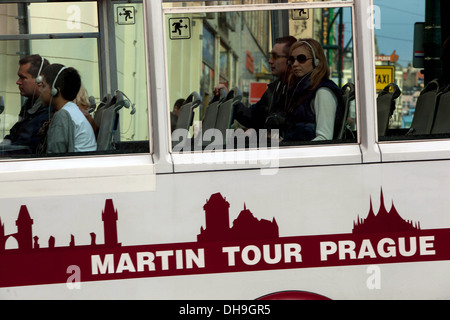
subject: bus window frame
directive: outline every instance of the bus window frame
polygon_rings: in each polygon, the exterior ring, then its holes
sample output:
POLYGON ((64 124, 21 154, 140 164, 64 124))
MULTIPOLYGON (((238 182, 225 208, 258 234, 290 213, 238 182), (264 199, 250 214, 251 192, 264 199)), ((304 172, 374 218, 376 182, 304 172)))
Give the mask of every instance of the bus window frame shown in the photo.
MULTIPOLYGON (((354 69, 356 92, 356 109, 358 142, 350 144, 320 145, 310 145, 290 147, 281 147, 276 150, 266 149, 268 150, 226 150, 218 152, 196 152, 176 153, 169 150, 175 172, 195 172, 221 170, 260 169, 269 167, 275 163, 277 167, 329 165, 358 164, 363 163, 366 158, 371 162, 380 160, 379 152, 375 145, 374 135, 371 142, 367 141, 360 135, 361 121, 360 103, 361 99, 358 70, 363 68, 365 61, 358 61, 356 49, 354 47, 354 69)), ((288 3, 244 5, 218 5, 178 7, 165 7, 161 9, 164 21, 166 14, 190 14, 194 13, 250 11, 281 10, 290 10, 298 8, 318 9, 323 8, 350 8, 352 12, 352 27, 353 39, 358 39, 356 33, 358 29, 356 23, 361 20, 355 19, 355 7, 359 7, 357 1, 329 2, 288 3)), ((165 77, 166 90, 169 90, 168 81, 168 62, 164 53, 165 77)), ((165 35, 168 27, 163 23, 164 42, 163 47, 166 51, 167 41, 165 35)), ((166 103, 166 115, 169 120, 169 109, 166 103)), ((361 13, 365 16, 370 14, 360 8, 361 13)), ((169 131, 168 141, 171 135, 169 131)))
MULTIPOLYGON (((417 139, 408 139, 402 140, 398 139, 392 140, 386 140, 380 141, 376 129, 376 140, 379 150, 381 158, 381 162, 385 163, 392 162, 420 161, 441 160, 450 159, 450 139, 446 138, 434 138, 427 140, 424 136, 417 139)), ((372 16, 370 21, 374 23, 374 17, 372 16)), ((375 69, 375 58, 372 63, 375 69)), ((376 91, 375 84, 373 86, 373 90, 376 91)), ((373 1, 371 0, 371 5, 373 5, 373 1)), ((372 36, 373 40, 375 38, 373 34, 372 36)))
MULTIPOLYGON (((100 94, 103 96, 107 92, 111 92, 111 88, 117 87, 117 75, 111 62, 115 57, 115 42, 111 50, 111 42, 114 38, 114 4, 129 3, 142 3, 143 7, 144 25, 145 57, 147 64, 145 89, 147 93, 147 100, 149 140, 149 153, 105 154, 83 155, 37 158, 8 158, 0 159, 0 191, 0 198, 46 196, 130 192, 137 192, 154 190, 156 186, 155 165, 153 151, 152 123, 151 78, 149 72, 149 52, 147 25, 147 0, 117 1, 99 0, 97 4, 99 32, 87 33, 35 34, 6 35, 0 36, 0 40, 66 39, 83 37, 96 38, 99 63, 100 94), (111 52, 105 59, 104 52, 111 52), (64 181, 63 186, 60 181, 64 181)), ((7 0, 6 4, 35 3, 48 3, 48 1, 34 0, 7 0)), ((70 0, 62 0, 66 2, 75 2, 70 0)))

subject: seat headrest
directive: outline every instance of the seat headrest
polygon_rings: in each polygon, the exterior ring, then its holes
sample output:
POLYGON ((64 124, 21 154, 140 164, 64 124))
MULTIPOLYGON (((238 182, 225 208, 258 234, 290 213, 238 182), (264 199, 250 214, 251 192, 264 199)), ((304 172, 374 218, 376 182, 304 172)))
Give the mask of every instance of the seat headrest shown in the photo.
POLYGON ((401 92, 401 91, 398 86, 394 83, 390 83, 380 92, 378 97, 388 94, 392 94, 392 99, 396 99, 400 96, 401 92))
POLYGON ((186 99, 184 104, 192 103, 193 108, 194 107, 198 106, 201 102, 201 100, 200 96, 197 92, 193 91, 186 99))

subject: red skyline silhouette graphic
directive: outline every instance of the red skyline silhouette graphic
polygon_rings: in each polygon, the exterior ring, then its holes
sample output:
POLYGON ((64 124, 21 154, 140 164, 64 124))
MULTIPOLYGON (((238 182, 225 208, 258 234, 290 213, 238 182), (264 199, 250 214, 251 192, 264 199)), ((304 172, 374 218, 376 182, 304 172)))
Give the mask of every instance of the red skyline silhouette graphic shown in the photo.
POLYGON ((388 212, 385 206, 383 191, 381 188, 380 199, 380 208, 376 216, 373 210, 372 199, 370 197, 370 207, 368 215, 365 219, 361 218, 358 216, 357 221, 354 221, 353 226, 353 234, 379 233, 392 232, 401 232, 420 231, 420 222, 415 223, 405 220, 400 216, 393 203, 390 211, 388 212))
MULTIPOLYGON (((13 252, 24 253, 33 252, 37 250, 51 249, 55 249, 55 238, 52 236, 49 237, 47 248, 41 248, 38 236, 33 236, 32 226, 34 222, 30 215, 26 205, 22 205, 19 211, 18 217, 16 221, 17 233, 7 235, 5 234, 4 225, 0 220, 0 254, 8 252, 13 252), (18 249, 5 249, 6 242, 10 237, 15 238, 18 245, 18 249)), ((96 233, 90 233, 91 239, 91 244, 84 246, 76 246, 79 247, 116 247, 122 245, 118 242, 117 227, 118 213, 114 207, 112 199, 107 199, 105 203, 105 207, 102 213, 102 219, 104 227, 104 232, 105 244, 96 244, 96 233)), ((68 248, 71 247, 75 247, 75 238, 72 234, 68 248)), ((67 248, 67 247, 56 247, 59 248, 67 248)))
POLYGON ((197 236, 197 242, 237 240, 258 240, 279 238, 279 232, 277 223, 274 217, 272 221, 263 219, 259 220, 255 218, 251 211, 247 209, 244 202, 244 208, 233 222, 233 225, 230 229, 229 218, 229 211, 230 203, 219 193, 214 193, 203 207, 205 214, 206 225, 205 228, 201 227, 200 232, 197 236))
MULTIPOLYGON (((364 219, 358 217, 354 222, 353 233, 280 237, 276 220, 257 219, 245 204, 231 225, 229 213, 230 203, 219 193, 212 194, 203 206, 206 224, 200 227, 200 233, 196 234, 193 226, 186 226, 191 237, 197 237, 197 241, 175 243, 165 242, 124 246, 118 242, 118 213, 111 199, 107 199, 101 214, 104 231, 104 244, 96 244, 96 234, 91 232, 91 244, 75 246, 75 237, 71 234, 69 246, 55 247, 55 237, 49 236, 48 247, 40 248, 39 237, 32 234, 35 221, 25 205, 21 206, 16 221, 17 233, 5 234, 4 224, 0 220, 0 275, 0 287, 64 283, 73 278, 74 273, 69 267, 77 266, 83 273, 82 282, 138 278, 269 270, 359 265, 368 264, 428 261, 450 261, 450 228, 421 230, 419 224, 404 220, 393 205, 389 212, 385 206, 382 190, 380 208, 376 216, 371 201, 368 216, 364 219), (323 243, 334 243, 337 249, 341 241, 354 243, 355 254, 358 247, 360 255, 353 257, 349 251, 342 255, 338 252, 323 252, 323 243), (388 236, 399 250, 388 257, 381 254, 387 248, 379 246, 388 236), (13 249, 8 240, 17 241, 17 247, 13 249), (369 252, 369 242, 374 247, 369 252), (396 233, 392 236, 384 233, 396 233)), ((165 226, 167 232, 179 230, 179 226, 171 224, 165 226)), ((155 224, 155 217, 160 213, 156 212, 147 219, 155 224)), ((134 226, 126 225, 132 231, 134 226)))
MULTIPOLYGON (((244 203, 244 207, 230 227, 229 208, 231 204, 219 193, 215 193, 208 199, 203 207, 205 214, 205 227, 201 226, 200 232, 197 236, 197 242, 275 239, 279 238, 279 229, 275 217, 271 221, 263 219, 257 219, 244 203)), ((402 219, 393 203, 389 212, 385 207, 383 191, 381 189, 380 200, 380 208, 376 216, 374 212, 371 197, 369 213, 365 219, 359 217, 354 221, 352 233, 356 234, 415 231, 421 230, 419 221, 415 223, 402 219)), ((32 228, 34 221, 31 217, 26 205, 22 205, 16 221, 17 231, 16 233, 6 235, 4 225, 0 219, 0 254, 8 252, 29 252, 39 250, 55 248, 55 237, 49 236, 47 248, 41 248, 38 236, 34 236, 32 228), (16 238, 18 248, 10 249, 4 248, 9 237, 16 238)), ((75 246, 75 237, 71 234, 69 245, 57 248, 90 247, 114 247, 119 246, 117 229, 118 213, 114 206, 112 199, 107 199, 101 215, 104 229, 104 244, 96 244, 96 233, 90 233, 91 241, 89 245, 75 246)))

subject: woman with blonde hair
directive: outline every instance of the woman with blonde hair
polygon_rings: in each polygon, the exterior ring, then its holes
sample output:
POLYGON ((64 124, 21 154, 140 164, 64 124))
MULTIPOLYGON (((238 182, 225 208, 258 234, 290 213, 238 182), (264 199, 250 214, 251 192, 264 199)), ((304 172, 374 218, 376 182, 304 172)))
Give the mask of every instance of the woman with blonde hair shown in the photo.
POLYGON ((94 119, 92 117, 89 112, 90 104, 87 90, 83 87, 85 86, 81 86, 80 90, 77 95, 77 96, 73 102, 77 105, 88 121, 91 125, 93 129, 96 136, 98 135, 99 128, 95 123, 94 119))
POLYGON ((290 86, 287 93, 284 106, 280 107, 283 119, 281 129, 284 141, 310 141, 331 140, 336 137, 336 133, 343 116, 343 104, 342 91, 333 81, 329 79, 330 71, 326 59, 324 51, 319 43, 313 39, 299 39, 296 43, 291 46, 288 59, 288 64, 290 68, 290 86))

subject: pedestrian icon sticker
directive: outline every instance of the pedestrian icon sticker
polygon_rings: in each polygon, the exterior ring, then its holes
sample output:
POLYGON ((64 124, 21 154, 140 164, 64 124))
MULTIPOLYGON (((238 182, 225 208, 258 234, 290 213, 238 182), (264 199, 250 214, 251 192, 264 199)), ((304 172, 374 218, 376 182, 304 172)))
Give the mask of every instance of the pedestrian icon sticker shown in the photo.
POLYGON ((170 39, 174 40, 185 39, 190 39, 191 37, 191 29, 190 18, 183 17, 185 18, 171 18, 169 19, 170 39))
POLYGON ((120 25, 131 25, 135 24, 135 8, 132 6, 121 6, 117 7, 117 23, 120 25))
POLYGON ((308 20, 309 18, 309 9, 295 9, 293 10, 292 11, 292 19, 295 20, 308 20))

